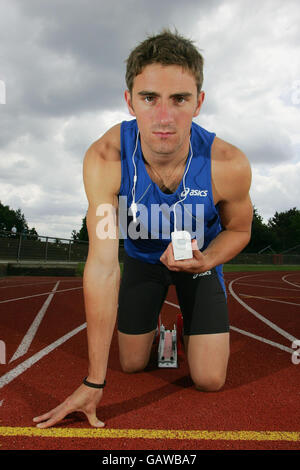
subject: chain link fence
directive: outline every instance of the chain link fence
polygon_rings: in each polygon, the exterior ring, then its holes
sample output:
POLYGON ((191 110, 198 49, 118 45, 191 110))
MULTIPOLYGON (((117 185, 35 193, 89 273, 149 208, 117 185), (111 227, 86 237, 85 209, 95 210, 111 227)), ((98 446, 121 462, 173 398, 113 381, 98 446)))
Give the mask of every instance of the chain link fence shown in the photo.
MULTIPOLYGON (((85 262, 88 254, 88 247, 89 243, 85 241, 58 238, 45 236, 31 235, 24 233, 16 233, 0 230, 0 260, 5 261, 37 261, 50 262, 54 261, 61 262, 85 262)), ((287 254, 283 253, 279 254, 271 253, 241 253, 226 264, 275 265, 300 265, 300 254, 287 254)), ((124 248, 124 241, 120 239, 119 250, 119 260, 123 262, 124 248)))
POLYGON ((38 261, 49 262, 53 261, 68 262, 82 262, 86 261, 88 250, 88 242, 84 241, 51 237, 46 236, 30 235, 23 233, 14 233, 1 230, 0 233, 0 260, 7 261, 5 260, 16 261, 38 261))

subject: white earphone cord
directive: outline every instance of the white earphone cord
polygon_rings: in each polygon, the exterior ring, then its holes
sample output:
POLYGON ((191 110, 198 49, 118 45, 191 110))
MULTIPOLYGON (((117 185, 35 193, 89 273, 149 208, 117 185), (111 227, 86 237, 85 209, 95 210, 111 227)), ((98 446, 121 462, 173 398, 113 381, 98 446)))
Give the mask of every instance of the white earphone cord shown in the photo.
POLYGON ((191 152, 190 159, 183 177, 184 196, 184 198, 180 200, 177 201, 174 205, 173 211, 174 213, 174 229, 175 233, 177 231, 176 224, 176 211, 175 209, 177 204, 185 200, 187 196, 185 185, 185 177, 188 171, 193 155, 193 151, 191 143, 191 140, 190 142, 190 146, 191 152))
MULTIPOLYGON (((134 167, 135 174, 134 175, 132 191, 132 202, 131 207, 130 205, 133 214, 133 218, 134 222, 136 222, 136 218, 137 206, 135 202, 135 190, 137 178, 137 173, 135 161, 134 159, 138 144, 139 133, 138 129, 135 148, 132 156, 132 160, 134 167)), ((183 199, 177 201, 174 205, 173 212, 174 210, 174 231, 177 231, 176 224, 176 211, 175 209, 177 204, 185 200, 187 196, 186 192, 185 183, 185 177, 188 171, 193 155, 193 151, 192 146, 190 140, 190 145, 191 153, 189 161, 183 177, 184 197, 183 199)))
POLYGON ((134 157, 137 149, 138 143, 139 134, 139 130, 138 129, 135 148, 132 156, 132 160, 134 167, 134 171, 135 171, 133 183, 132 194, 132 201, 131 208, 133 215, 134 222, 136 222, 136 218, 137 206, 135 202, 135 189, 137 178, 137 171, 135 162, 134 157))

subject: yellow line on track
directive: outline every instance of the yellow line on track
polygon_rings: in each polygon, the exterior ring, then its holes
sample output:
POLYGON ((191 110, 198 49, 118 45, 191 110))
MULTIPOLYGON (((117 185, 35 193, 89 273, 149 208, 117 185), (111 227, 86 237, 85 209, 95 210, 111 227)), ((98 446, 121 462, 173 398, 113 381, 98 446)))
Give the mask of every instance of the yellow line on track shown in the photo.
POLYGON ((300 442, 300 432, 280 431, 220 431, 198 430, 173 430, 151 429, 133 429, 77 428, 54 428, 40 429, 36 427, 0 427, 0 436, 5 437, 17 436, 30 437, 73 438, 89 438, 112 439, 118 439, 123 438, 136 439, 140 438, 145 439, 156 439, 195 440, 220 440, 267 441, 287 441, 300 442))

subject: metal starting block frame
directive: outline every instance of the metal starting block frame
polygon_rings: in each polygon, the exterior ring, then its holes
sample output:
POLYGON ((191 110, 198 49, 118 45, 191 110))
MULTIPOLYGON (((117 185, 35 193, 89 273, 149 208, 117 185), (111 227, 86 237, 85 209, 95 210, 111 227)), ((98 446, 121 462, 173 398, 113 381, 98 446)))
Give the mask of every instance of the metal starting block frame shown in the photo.
POLYGON ((178 368, 177 351, 177 331, 174 323, 174 330, 166 330, 162 323, 160 326, 160 333, 158 349, 158 367, 163 368, 178 368))

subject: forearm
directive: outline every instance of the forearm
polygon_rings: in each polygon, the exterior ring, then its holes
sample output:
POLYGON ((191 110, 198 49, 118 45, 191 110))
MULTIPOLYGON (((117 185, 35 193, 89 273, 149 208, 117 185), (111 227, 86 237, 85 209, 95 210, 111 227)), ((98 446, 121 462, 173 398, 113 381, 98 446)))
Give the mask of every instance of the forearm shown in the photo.
POLYGON ((88 376, 90 381, 101 383, 105 380, 111 342, 116 320, 120 279, 120 272, 119 265, 108 273, 105 269, 99 267, 95 261, 87 262, 85 269, 83 281, 84 289, 84 296, 87 325, 88 352, 89 358, 89 367, 88 376))
POLYGON ((205 257, 205 265, 208 270, 220 264, 226 263, 233 258, 242 251, 245 246, 249 243, 251 235, 249 232, 225 230, 218 234, 216 238, 211 242, 205 250, 203 250, 203 254, 205 257))

